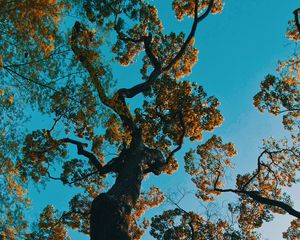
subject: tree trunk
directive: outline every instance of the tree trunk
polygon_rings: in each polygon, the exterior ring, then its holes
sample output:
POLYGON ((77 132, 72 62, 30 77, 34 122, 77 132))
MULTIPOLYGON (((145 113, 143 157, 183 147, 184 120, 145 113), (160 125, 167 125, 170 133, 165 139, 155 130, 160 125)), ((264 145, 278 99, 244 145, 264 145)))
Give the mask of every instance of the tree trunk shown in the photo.
POLYGON ((139 146, 130 147, 130 149, 124 158, 124 164, 120 170, 115 183, 109 191, 101 194, 93 200, 91 209, 90 226, 90 234, 91 240, 129 240, 130 238, 128 231, 129 225, 129 219, 131 212, 135 205, 140 193, 141 184, 143 177, 143 169, 142 167, 144 146, 140 143, 139 146))

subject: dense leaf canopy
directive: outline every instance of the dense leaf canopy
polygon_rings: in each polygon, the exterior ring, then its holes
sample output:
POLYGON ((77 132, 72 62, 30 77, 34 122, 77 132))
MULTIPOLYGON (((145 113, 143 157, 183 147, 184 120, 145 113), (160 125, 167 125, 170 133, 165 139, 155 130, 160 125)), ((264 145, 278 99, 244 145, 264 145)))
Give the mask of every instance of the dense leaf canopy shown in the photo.
MULTIPOLYGON (((1 1, 0 32, 0 111, 1 115, 0 130, 0 239, 70 239, 67 229, 73 229, 98 239, 94 217, 107 220, 112 229, 110 234, 118 234, 126 239, 141 239, 147 230, 156 239, 260 239, 256 229, 273 219, 274 213, 289 214, 295 218, 283 235, 284 239, 297 240, 300 235, 300 211, 293 208, 292 200, 284 190, 296 184, 300 168, 299 130, 300 104, 299 80, 300 76, 300 58, 298 50, 286 60, 279 62, 277 72, 267 75, 260 85, 260 90, 254 97, 254 106, 261 112, 266 111, 274 115, 281 115, 284 128, 290 132, 284 139, 264 139, 261 153, 257 158, 257 168, 252 172, 237 175, 234 188, 226 186, 225 176, 233 169, 232 159, 237 153, 233 143, 225 143, 220 136, 213 135, 203 143, 203 134, 221 126, 224 119, 219 109, 220 101, 214 96, 210 96, 199 84, 186 80, 198 59, 198 51, 195 46, 197 28, 211 14, 220 14, 225 6, 223 0, 172 0, 172 6, 177 20, 192 19, 188 34, 171 32, 164 28, 154 1, 136 0, 37 0, 1 1), (155 185, 147 191, 141 191, 142 180, 152 174, 172 174, 178 169, 179 163, 176 153, 185 149, 184 168, 195 184, 197 201, 212 202, 225 191, 238 195, 237 201, 230 204, 225 210, 230 217, 219 216, 212 219, 195 211, 187 211, 155 185), (31 222, 24 213, 30 202, 27 191, 29 183, 44 187, 48 181, 59 181, 64 185, 77 188, 77 193, 69 201, 69 209, 58 210, 52 205, 45 206, 37 222, 31 222), (133 81, 123 84, 112 75, 112 64, 129 66, 140 62, 140 75, 133 76, 128 73, 133 81), (25 130, 25 123, 34 111, 52 121, 41 129, 25 130), (161 205, 165 201, 169 201, 173 208, 163 211, 149 220, 144 215, 148 209, 161 205), (140 103, 129 107, 128 100, 139 98, 140 103), (192 143, 190 151, 183 147, 185 142, 192 143), (111 217, 98 215, 103 210, 111 217)), ((300 10, 296 9, 291 15, 286 35, 293 42, 300 41, 300 10)))

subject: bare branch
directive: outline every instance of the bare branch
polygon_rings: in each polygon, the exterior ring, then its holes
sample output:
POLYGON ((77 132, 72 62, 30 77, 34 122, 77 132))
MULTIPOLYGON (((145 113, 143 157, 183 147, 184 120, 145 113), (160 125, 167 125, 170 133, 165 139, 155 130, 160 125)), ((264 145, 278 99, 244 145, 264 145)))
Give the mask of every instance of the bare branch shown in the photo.
POLYGON ((190 215, 190 213, 185 210, 181 207, 180 206, 177 201, 176 203, 171 197, 167 196, 166 195, 167 200, 172 204, 176 206, 178 210, 189 216, 189 220, 187 224, 188 224, 191 230, 191 240, 196 240, 195 235, 195 230, 193 224, 193 219, 190 215))
POLYGON ((70 52, 70 50, 64 50, 60 52, 55 51, 60 48, 62 47, 59 47, 55 50, 46 58, 34 59, 33 60, 21 63, 15 64, 6 65, 6 67, 11 67, 9 68, 15 67, 19 67, 33 64, 37 64, 38 63, 47 61, 48 59, 49 58, 54 57, 56 57, 56 55, 64 54, 65 53, 70 52))
POLYGON ((7 66, 3 66, 3 69, 7 70, 7 71, 16 75, 19 77, 20 77, 25 80, 33 83, 45 88, 47 88, 55 92, 59 92, 59 91, 50 86, 47 85, 36 80, 31 79, 12 69, 7 66))
MULTIPOLYGON (((46 88, 58 93, 60 93, 62 92, 48 85, 38 81, 25 76, 22 74, 6 66, 3 66, 3 69, 7 70, 9 73, 17 76, 21 78, 22 79, 35 84, 44 88, 46 88)), ((70 96, 68 96, 68 98, 75 102, 82 104, 79 102, 74 98, 70 96)))
POLYGON ((264 150, 259 156, 257 160, 257 170, 255 174, 244 184, 242 188, 243 190, 246 189, 247 186, 257 177, 260 172, 261 168, 261 159, 263 155, 268 151, 264 150))
POLYGON ((70 185, 76 183, 85 179, 97 173, 98 173, 98 171, 94 171, 90 173, 83 176, 79 178, 77 178, 71 181, 68 181, 67 179, 60 177, 53 177, 48 171, 47 173, 48 177, 53 180, 58 180, 62 182, 64 184, 68 184, 70 185))
POLYGON ((50 130, 49 129, 50 134, 54 129, 56 125, 61 119, 63 116, 63 114, 61 115, 57 118, 54 119, 54 122, 50 130))

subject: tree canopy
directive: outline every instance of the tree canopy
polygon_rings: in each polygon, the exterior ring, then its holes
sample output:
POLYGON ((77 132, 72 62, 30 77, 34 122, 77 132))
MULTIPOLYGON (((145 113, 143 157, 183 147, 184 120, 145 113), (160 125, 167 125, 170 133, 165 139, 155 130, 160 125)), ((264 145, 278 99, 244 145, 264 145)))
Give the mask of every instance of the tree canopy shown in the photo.
MULTIPOLYGON (((141 239, 146 232, 156 239, 261 239, 257 230, 264 223, 273 220, 276 213, 292 215, 293 219, 289 228, 283 234, 284 239, 295 240, 300 238, 300 209, 295 209, 291 198, 285 190, 298 182, 300 163, 299 135, 300 97, 299 85, 300 71, 299 50, 296 45, 294 54, 279 62, 277 69, 262 79, 259 92, 253 97, 253 104, 259 111, 282 116, 282 123, 288 134, 281 139, 270 138, 264 140, 256 160, 256 169, 236 175, 235 187, 228 186, 226 177, 233 167, 232 158, 238 154, 233 143, 224 141, 221 136, 209 133, 220 127, 224 119, 217 97, 211 95, 198 83, 187 79, 198 60, 198 50, 195 44, 199 27, 224 10, 224 0, 172 0, 172 8, 178 22, 189 18, 190 28, 186 32, 171 32, 165 29, 154 1, 138 0, 24 0, 20 1, 1 1, 0 72, 0 114, 0 144, 0 239, 71 239, 67 230, 72 229, 88 235, 92 240, 107 239, 141 239), (141 187, 144 179, 167 174, 171 178, 180 166, 185 169, 196 189, 195 196, 199 202, 209 203, 218 199, 221 194, 232 193, 236 198, 215 217, 201 214, 196 209, 189 211, 171 196, 156 185, 145 191, 141 187), (49 181, 57 181, 68 187, 74 188, 76 193, 69 200, 69 209, 58 209, 52 205, 45 206, 37 220, 31 221, 26 209, 31 203, 28 191, 30 185, 46 188, 49 181), (128 74, 129 81, 114 78, 113 65, 130 66, 137 64, 140 68, 140 75, 128 74), (149 209, 159 206, 164 202, 170 202, 171 207, 150 218, 145 214, 149 209), (46 119, 42 128, 25 129, 26 123, 37 116, 46 119), (178 159, 178 152, 182 152, 184 159, 178 159)), ((285 35, 295 45, 300 39, 300 9, 294 9, 285 35)))

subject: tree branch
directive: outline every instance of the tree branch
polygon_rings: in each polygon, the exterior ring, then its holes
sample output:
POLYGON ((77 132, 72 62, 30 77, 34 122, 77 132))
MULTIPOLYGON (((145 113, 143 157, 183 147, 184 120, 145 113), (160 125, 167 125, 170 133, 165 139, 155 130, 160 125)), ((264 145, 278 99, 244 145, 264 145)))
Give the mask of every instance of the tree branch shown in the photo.
POLYGON ((300 219, 300 212, 296 210, 287 204, 281 201, 271 199, 260 196, 257 192, 250 192, 246 193, 243 194, 245 194, 252 198, 254 200, 260 203, 278 207, 286 211, 287 212, 291 215, 300 219))
POLYGON ((103 104, 110 108, 112 108, 112 103, 110 99, 106 96, 105 91, 98 78, 98 72, 92 64, 92 63, 88 61, 87 57, 83 54, 85 50, 78 47, 78 43, 77 38, 83 28, 79 22, 75 22, 75 23, 72 30, 71 43, 71 47, 74 53, 85 68, 89 73, 93 84, 95 87, 98 93, 98 95, 100 99, 103 104))
MULTIPOLYGON (((220 174, 218 174, 217 178, 214 184, 214 191, 223 192, 231 192, 239 195, 242 194, 247 196, 251 198, 259 203, 264 204, 271 206, 279 207, 287 212, 291 215, 296 217, 300 219, 300 212, 298 211, 297 211, 287 204, 281 201, 276 200, 267 198, 260 195, 258 191, 248 191, 244 190, 244 187, 242 190, 236 189, 221 189, 217 187, 217 182, 218 184, 220 174)), ((263 154, 259 155, 262 156, 263 154)))
POLYGON ((244 184, 242 188, 243 190, 246 189, 247 186, 257 177, 260 172, 261 168, 261 159, 263 155, 268 151, 264 150, 259 156, 257 162, 257 170, 255 174, 244 184))
POLYGON ((11 73, 12 73, 25 80, 33 83, 45 88, 47 88, 55 92, 59 92, 59 91, 50 86, 47 85, 36 80, 31 79, 12 69, 7 66, 2 66, 3 68, 4 69, 11 73))
MULTIPOLYGON (((150 45, 151 45, 152 40, 152 36, 151 32, 148 36, 141 36, 141 37, 137 39, 133 39, 133 38, 127 36, 118 29, 116 24, 118 16, 119 12, 118 14, 115 10, 114 12, 115 17, 114 24, 114 29, 118 35, 119 39, 125 41, 125 42, 142 43, 142 42, 144 43, 145 51, 150 60, 150 61, 154 67, 159 69, 161 68, 161 64, 160 63, 153 53, 150 45)), ((111 6, 109 7, 112 9, 113 9, 111 6)))
POLYGON ((211 0, 209 3, 209 4, 206 10, 201 16, 197 17, 197 21, 198 23, 205 19, 207 17, 211 10, 213 6, 214 0, 211 0))
POLYGON ((150 60, 150 61, 154 67, 159 69, 161 68, 161 64, 155 56, 152 51, 151 46, 152 39, 152 35, 151 33, 147 36, 142 36, 142 37, 138 39, 134 39, 127 36, 126 37, 124 33, 122 33, 115 28, 116 33, 117 32, 119 39, 124 41, 127 42, 139 43, 143 42, 144 43, 145 51, 150 60))
POLYGON ((283 110, 278 112, 278 114, 280 114, 288 112, 300 111, 300 108, 290 108, 292 109, 283 110))
MULTIPOLYGON (((123 89, 118 90, 119 94, 120 94, 126 98, 132 98, 137 95, 147 90, 154 84, 157 79, 159 75, 170 70, 175 63, 182 57, 195 34, 197 27, 198 23, 207 17, 212 8, 214 0, 210 0, 209 5, 204 13, 198 18, 198 12, 199 0, 195 0, 194 19, 193 23, 192 28, 188 37, 178 52, 175 56, 166 67, 162 68, 158 61, 152 53, 150 46, 151 41, 145 42, 145 50, 151 62, 154 66, 154 69, 150 75, 148 80, 129 89, 121 88, 123 89)), ((141 41, 139 40, 133 40, 136 41, 141 41)))
POLYGON ((87 150, 83 149, 87 147, 87 144, 74 140, 73 140, 69 138, 64 138, 58 141, 65 143, 70 143, 76 145, 77 149, 77 151, 78 155, 82 155, 89 159, 90 161, 98 171, 98 172, 102 171, 102 167, 103 168, 101 164, 95 155, 90 152, 86 151, 87 150))
POLYGON ((195 0, 194 19, 191 31, 188 37, 177 54, 163 70, 166 71, 170 70, 173 65, 178 61, 179 61, 181 57, 182 57, 191 41, 194 38, 196 31, 198 23, 199 23, 207 17, 212 8, 214 0, 210 0, 209 5, 204 13, 199 17, 198 18, 198 14, 199 0, 195 0))
POLYGON ((152 39, 152 35, 151 33, 147 36, 143 37, 143 41, 145 46, 145 50, 147 55, 149 58, 151 62, 154 66, 155 69, 159 69, 160 71, 161 67, 161 64, 155 56, 152 51, 151 46, 152 39))
MULTIPOLYGON (((6 65, 6 67, 10 67, 10 68, 14 67, 18 67, 34 64, 47 61, 49 59, 45 58, 41 58, 39 59, 33 59, 33 60, 21 63, 15 64, 6 65)), ((70 50, 64 50, 60 52, 55 51, 60 48, 62 47, 59 47, 51 53, 48 57, 49 58, 53 57, 60 54, 64 54, 65 53, 70 52, 70 50)))
MULTIPOLYGON (((44 88, 46 88, 58 93, 60 93, 62 92, 48 85, 33 79, 29 78, 18 72, 12 69, 7 66, 3 66, 2 65, 3 69, 7 70, 10 74, 13 74, 21 78, 22 79, 35 84, 44 88)), ((75 102, 82 104, 79 102, 74 98, 70 96, 68 96, 68 98, 75 102)))
POLYGON ((173 150, 171 152, 167 158, 166 160, 166 164, 170 163, 169 162, 175 154, 177 152, 181 149, 184 141, 184 137, 186 132, 186 128, 183 120, 183 116, 181 112, 179 115, 179 117, 180 123, 182 127, 182 131, 180 136, 179 139, 179 143, 177 147, 173 150))
POLYGON ((296 210, 287 204, 281 201, 271 199, 264 197, 263 197, 256 191, 248 191, 232 189, 222 189, 215 187, 214 189, 215 191, 224 192, 232 192, 238 194, 243 194, 262 204, 266 204, 266 205, 278 207, 284 210, 291 215, 299 219, 300 219, 300 212, 296 210))
POLYGON ((293 12, 294 14, 295 23, 299 34, 300 34, 300 24, 299 20, 300 8, 297 9, 293 11, 295 12, 293 12))
POLYGON ((189 216, 189 220, 187 224, 188 224, 191 230, 191 240, 196 240, 195 235, 195 230, 193 224, 193 219, 190 214, 190 213, 185 210, 181 207, 180 206, 178 203, 179 202, 176 202, 170 197, 166 195, 165 196, 170 203, 176 206, 178 210, 189 216))
POLYGON ((48 171, 47 173, 48 177, 53 180, 58 180, 62 182, 64 184, 70 184, 70 185, 83 180, 89 177, 90 176, 94 175, 94 174, 98 173, 98 171, 94 171, 90 173, 83 176, 79 178, 77 178, 71 181, 68 181, 67 179, 60 177, 53 177, 48 171))
POLYGON ((106 95, 105 90, 101 84, 99 78, 99 74, 98 70, 94 67, 92 61, 91 63, 83 53, 89 50, 80 48, 78 45, 78 37, 83 29, 82 25, 78 22, 75 22, 72 32, 71 43, 72 50, 84 67, 88 72, 90 76, 92 83, 96 89, 101 102, 106 106, 115 111, 121 119, 124 125, 129 128, 133 133, 138 129, 135 125, 130 112, 126 104, 124 97, 118 91, 111 99, 106 95))
MULTIPOLYGON (((78 155, 80 155, 85 156, 96 169, 97 170, 80 178, 68 183, 73 183, 76 181, 82 180, 87 177, 92 175, 93 174, 97 173, 101 175, 104 175, 111 172, 117 172, 120 168, 124 161, 124 157, 126 154, 126 149, 122 151, 121 152, 117 157, 113 158, 103 166, 102 165, 98 159, 94 154, 90 152, 85 150, 85 148, 89 145, 76 140, 74 140, 69 138, 65 138, 58 140, 53 139, 51 135, 51 131, 47 129, 47 133, 51 141, 61 144, 66 143, 72 144, 76 146, 78 155)), ((48 172, 48 175, 51 179, 64 181, 62 180, 64 179, 52 177, 48 172)), ((53 130, 53 127, 50 129, 53 130)), ((56 123, 55 121, 54 126, 56 123)))
POLYGON ((124 88, 118 90, 118 93, 123 96, 127 98, 132 98, 141 93, 149 89, 154 84, 158 77, 162 72, 162 71, 158 69, 154 69, 150 75, 148 81, 138 84, 133 87, 128 89, 124 88))

